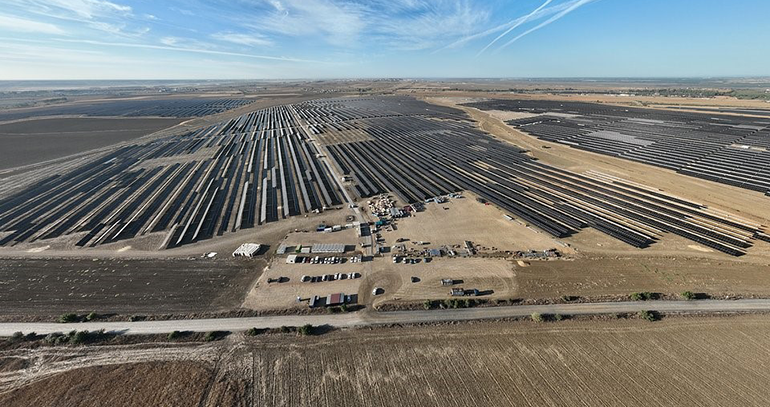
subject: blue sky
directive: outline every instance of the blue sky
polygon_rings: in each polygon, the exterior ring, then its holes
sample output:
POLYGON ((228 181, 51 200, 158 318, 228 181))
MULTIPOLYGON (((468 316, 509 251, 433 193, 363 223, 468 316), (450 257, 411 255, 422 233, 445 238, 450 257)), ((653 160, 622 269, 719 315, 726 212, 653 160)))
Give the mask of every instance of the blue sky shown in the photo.
POLYGON ((487 0, 53 0, 2 0, 0 11, 0 79, 267 79, 368 77, 649 77, 672 76, 770 76, 770 0, 487 0))

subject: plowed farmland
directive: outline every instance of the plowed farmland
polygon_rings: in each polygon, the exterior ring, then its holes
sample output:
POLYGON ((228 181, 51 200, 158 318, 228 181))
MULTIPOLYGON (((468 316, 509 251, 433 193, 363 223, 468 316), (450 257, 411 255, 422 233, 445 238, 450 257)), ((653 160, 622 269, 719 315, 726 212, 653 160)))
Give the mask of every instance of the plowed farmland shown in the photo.
POLYGON ((65 347, 0 351, 0 360, 21 359, 0 374, 0 405, 27 405, 31 403, 79 405, 146 405, 162 399, 164 405, 342 406, 458 406, 477 405, 506 406, 537 405, 564 406, 633 406, 639 405, 766 406, 765 388, 770 384, 770 372, 766 367, 770 345, 770 322, 765 315, 733 317, 673 317, 654 323, 639 320, 565 321, 554 323, 514 322, 484 322, 453 325, 388 328, 334 332, 318 337, 296 337, 292 335, 273 335, 251 338, 235 334, 221 342, 203 345, 110 346, 85 348, 65 347), (112 391, 75 392, 67 390, 76 383, 81 389, 110 381, 112 391), (190 372, 184 378, 186 386, 178 386, 183 360, 190 372))

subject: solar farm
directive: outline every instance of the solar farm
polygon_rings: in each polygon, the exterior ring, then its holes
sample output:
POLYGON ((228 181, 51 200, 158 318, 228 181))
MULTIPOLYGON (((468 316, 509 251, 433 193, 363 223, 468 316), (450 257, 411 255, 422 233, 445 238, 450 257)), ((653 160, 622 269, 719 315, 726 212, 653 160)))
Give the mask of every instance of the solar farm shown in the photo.
POLYGON ((755 114, 757 111, 714 110, 704 113, 647 109, 578 102, 534 100, 491 100, 467 105, 484 110, 500 110, 532 114, 528 117, 507 121, 511 125, 540 139, 564 144, 576 148, 675 170, 679 173, 770 194, 770 122, 767 118, 726 115, 722 112, 755 114))
MULTIPOLYGON (((431 105, 409 97, 372 97, 317 100, 263 109, 182 135, 129 144, 74 166, 66 173, 37 174, 43 179, 0 200, 0 245, 10 246, 64 237, 77 239, 76 247, 92 247, 154 233, 164 234, 162 248, 172 248, 340 205, 345 201, 341 188, 349 188, 358 200, 384 193, 394 193, 404 205, 454 192, 469 191, 531 226, 561 239, 590 227, 637 248, 648 247, 668 232, 734 256, 745 254, 755 239, 769 240, 761 225, 643 185, 595 171, 576 173, 538 162, 522 150, 480 131, 463 111, 431 105), (329 155, 335 169, 320 158, 329 155)), ((604 121, 597 137, 582 126, 549 116, 526 126, 546 138, 549 130, 557 137, 570 131, 580 133, 570 137, 602 140, 592 146, 656 146, 640 132, 662 119, 624 119, 625 125, 639 130, 639 136, 623 135, 604 121)), ((761 140, 757 128, 723 123, 711 127, 722 131, 712 139, 761 140)), ((702 143, 705 151, 762 156, 763 151, 735 149, 712 142, 699 143, 696 130, 688 129, 687 145, 702 143)), ((613 107, 603 107, 604 115, 619 111, 613 107)))
MULTIPOLYGON (((80 164, 66 173, 38 174, 40 181, 9 196, 0 202, 0 228, 7 233, 0 240, 1 245, 13 245, 23 241, 32 242, 72 235, 78 235, 77 246, 88 247, 128 239, 155 232, 167 233, 162 247, 175 247, 226 233, 341 204, 340 196, 327 170, 317 159, 318 152, 298 125, 292 107, 284 106, 260 110, 180 136, 169 136, 142 143, 129 144, 80 164)), ((5 187, 14 187, 10 181, 5 187)))

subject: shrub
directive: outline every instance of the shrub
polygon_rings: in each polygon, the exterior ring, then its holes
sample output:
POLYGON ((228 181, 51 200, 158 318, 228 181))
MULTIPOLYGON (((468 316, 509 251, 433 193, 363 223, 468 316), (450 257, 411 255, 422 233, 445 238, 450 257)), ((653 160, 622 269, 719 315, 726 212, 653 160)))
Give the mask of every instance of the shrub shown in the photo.
POLYGON ((291 331, 291 329, 287 326, 281 326, 279 329, 281 333, 287 333, 291 331))
POLYGON ((299 334, 304 336, 308 336, 313 334, 313 325, 309 324, 308 324, 301 326, 298 330, 299 334))
POLYGON ((443 303, 445 308, 451 308, 452 306, 452 300, 450 299, 445 299, 443 303))
POLYGON ((178 339, 181 335, 182 334, 178 331, 177 330, 170 332, 167 337, 169 341, 170 340, 174 340, 178 339))
POLYGON ((95 312, 92 312, 88 314, 85 319, 87 320, 85 321, 91 321, 97 318, 98 316, 99 315, 95 312))
POLYGON ((346 305, 348 304, 341 304, 343 305, 339 305, 341 306, 339 307, 342 312, 348 312, 349 310, 348 306, 346 305))
POLYGON ((78 322, 79 319, 77 314, 71 313, 65 313, 60 316, 58 320, 61 323, 69 323, 78 322))
POLYGON ((532 321, 537 322, 543 322, 544 320, 543 316, 539 313, 535 312, 531 314, 531 317, 532 321))
POLYGON ((556 321, 560 321, 564 318, 563 317, 562 315, 557 313, 557 315, 556 313, 553 317, 553 319, 556 321))
POLYGON ((423 303, 423 307, 425 310, 429 310, 431 309, 433 305, 432 301, 428 300, 425 300, 423 303))
POLYGON ((645 301, 649 300, 654 299, 654 294, 650 292, 635 292, 630 295, 630 298, 635 301, 645 301))
POLYGON ((89 332, 87 331, 72 331, 74 332, 70 334, 69 341, 70 344, 82 344, 86 342, 89 338, 89 332))
POLYGON ((249 329, 244 333, 248 336, 256 336, 260 334, 261 332, 262 331, 254 327, 253 327, 249 329))
POLYGON ((66 342, 67 338, 64 334, 57 332, 56 333, 52 333, 47 335, 44 339, 44 342, 51 345, 55 345, 66 342))
POLYGON ((208 331, 204 336, 203 340, 207 342, 209 342, 217 340, 224 336, 224 332, 220 331, 208 331))
POLYGON ((13 343, 20 342, 23 340, 24 340, 24 334, 21 332, 14 332, 11 337, 8 338, 8 341, 13 343))
POLYGON ((653 322, 657 320, 658 316, 654 311, 642 310, 638 313, 639 317, 648 321, 653 322))
POLYGON ((475 301, 471 299, 465 299, 463 302, 464 309, 465 308, 469 308, 475 305, 475 301))
POLYGON ((686 300, 692 300, 696 299, 696 295, 692 292, 690 291, 685 291, 681 293, 681 296, 686 300))

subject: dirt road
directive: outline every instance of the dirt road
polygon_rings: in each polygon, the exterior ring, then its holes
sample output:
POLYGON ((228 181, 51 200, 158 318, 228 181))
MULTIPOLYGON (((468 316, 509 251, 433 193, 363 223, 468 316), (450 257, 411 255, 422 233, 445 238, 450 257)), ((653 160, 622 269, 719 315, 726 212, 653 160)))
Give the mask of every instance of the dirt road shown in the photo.
POLYGON ((261 328, 278 328, 282 326, 325 325, 336 327, 351 327, 372 325, 421 323, 526 317, 534 313, 546 314, 585 315, 623 313, 633 313, 642 310, 653 310, 661 312, 704 313, 731 312, 770 312, 770 299, 747 299, 730 301, 720 300, 680 301, 620 302, 537 305, 439 310, 382 312, 362 312, 342 314, 317 315, 274 316, 235 318, 124 322, 92 322, 73 324, 45 323, 0 323, 0 336, 9 336, 16 332, 35 332, 39 334, 68 331, 75 329, 93 331, 103 329, 110 332, 118 332, 126 334, 156 334, 174 331, 243 331, 252 327, 261 328))

